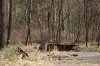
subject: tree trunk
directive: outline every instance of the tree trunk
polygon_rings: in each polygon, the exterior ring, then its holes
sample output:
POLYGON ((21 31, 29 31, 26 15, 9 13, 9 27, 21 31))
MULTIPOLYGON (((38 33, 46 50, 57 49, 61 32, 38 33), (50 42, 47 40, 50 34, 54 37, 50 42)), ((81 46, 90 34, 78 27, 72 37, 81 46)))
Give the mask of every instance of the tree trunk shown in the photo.
MULTIPOLYGON (((67 9, 68 13, 67 24, 70 23, 70 5, 69 0, 67 0, 67 9)), ((70 36, 70 27, 71 26, 67 25, 66 34, 67 38, 66 39, 67 42, 69 42, 70 36), (67 33, 67 32, 68 32, 69 33, 67 33), (68 34, 68 37, 67 35, 68 34), (67 41, 67 39, 68 39, 68 40, 67 41)))
POLYGON ((86 34, 85 39, 86 43, 86 47, 88 47, 88 23, 87 19, 88 15, 87 17, 88 13, 87 15, 88 3, 88 1, 86 0, 84 0, 84 14, 85 26, 85 32, 86 34))
POLYGON ((51 15, 50 4, 48 4, 47 7, 49 8, 47 14, 47 19, 48 31, 48 40, 50 40, 50 23, 51 15))
POLYGON ((0 50, 4 45, 4 20, 3 7, 3 0, 0 0, 0 50))
POLYGON ((27 21, 26 19, 27 23, 27 32, 26 41, 25 45, 27 46, 28 44, 28 40, 32 46, 31 41, 31 36, 30 31, 31 27, 30 29, 31 19, 31 15, 32 5, 31 7, 32 3, 32 0, 29 1, 29 4, 28 1, 28 0, 27 1, 28 8, 27 11, 27 21))
POLYGON ((10 41, 11 34, 11 30, 12 18, 12 0, 10 0, 9 13, 9 21, 8 25, 7 38, 7 47, 8 45, 9 44, 11 40, 10 41))

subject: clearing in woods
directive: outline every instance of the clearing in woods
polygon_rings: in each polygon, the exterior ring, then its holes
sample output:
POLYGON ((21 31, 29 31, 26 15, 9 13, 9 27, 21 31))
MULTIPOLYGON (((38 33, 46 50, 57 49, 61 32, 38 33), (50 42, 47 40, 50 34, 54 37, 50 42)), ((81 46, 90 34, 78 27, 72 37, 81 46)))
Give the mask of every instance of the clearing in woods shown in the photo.
POLYGON ((38 50, 38 46, 29 46, 25 47, 22 47, 25 52, 28 53, 29 57, 23 58, 23 60, 21 54, 17 55, 8 53, 7 52, 2 50, 1 52, 0 50, 0 66, 14 66, 12 65, 17 66, 99 66, 100 62, 100 53, 98 52, 81 52, 65 51, 61 52, 63 51, 58 52, 60 51, 45 52, 42 52, 38 50))

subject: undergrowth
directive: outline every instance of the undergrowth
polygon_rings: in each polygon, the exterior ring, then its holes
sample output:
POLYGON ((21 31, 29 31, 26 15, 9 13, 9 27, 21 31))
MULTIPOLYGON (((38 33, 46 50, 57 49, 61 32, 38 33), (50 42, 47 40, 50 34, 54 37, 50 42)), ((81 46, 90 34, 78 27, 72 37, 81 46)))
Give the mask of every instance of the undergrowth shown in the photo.
POLYGON ((3 48, 1 58, 0 59, 2 60, 6 60, 13 61, 18 59, 17 55, 16 54, 16 48, 18 47, 22 48, 24 45, 22 43, 18 43, 14 45, 9 45, 3 48))

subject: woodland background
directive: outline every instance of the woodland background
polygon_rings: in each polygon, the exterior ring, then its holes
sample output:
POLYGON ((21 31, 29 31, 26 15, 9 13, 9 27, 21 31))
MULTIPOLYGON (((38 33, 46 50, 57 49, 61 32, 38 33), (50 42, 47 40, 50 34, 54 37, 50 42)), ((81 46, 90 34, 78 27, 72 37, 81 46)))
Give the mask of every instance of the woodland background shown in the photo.
POLYGON ((95 43, 97 44, 97 47, 99 47, 100 41, 100 0, 0 0, 0 44, 1 46, 18 43, 19 42, 23 43, 26 45, 33 43, 36 43, 43 44, 51 40, 57 43, 72 44, 78 43, 78 44, 82 43, 86 43, 86 46, 88 46, 88 41, 89 43, 91 42, 92 44, 95 43))

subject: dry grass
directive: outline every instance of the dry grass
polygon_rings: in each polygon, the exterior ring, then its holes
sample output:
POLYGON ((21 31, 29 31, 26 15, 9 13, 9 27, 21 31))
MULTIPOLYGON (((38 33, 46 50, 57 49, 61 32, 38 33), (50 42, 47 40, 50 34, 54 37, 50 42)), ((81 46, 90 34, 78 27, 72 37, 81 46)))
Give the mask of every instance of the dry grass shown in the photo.
MULTIPOLYGON (((73 64, 71 65, 74 66, 72 65, 74 64, 78 64, 78 66, 86 66, 91 65, 95 66, 97 65, 86 64, 82 63, 82 65, 75 57, 71 56, 71 54, 75 54, 77 52, 70 51, 69 53, 65 52, 60 52, 56 50, 55 50, 51 52, 42 52, 38 50, 39 46, 40 45, 35 44, 32 46, 26 46, 26 47, 22 45, 18 44, 20 45, 10 45, 10 46, 5 48, 1 51, 0 52, 1 56, 0 54, 0 66, 14 66, 12 65, 17 66, 58 66, 54 64, 55 61, 57 65, 58 63, 56 62, 62 62, 63 64, 63 60, 66 60, 66 66, 70 63, 73 64), (21 59, 18 55, 15 54, 15 52, 17 46, 20 47, 29 54, 29 58, 25 59, 21 59), (64 58, 61 60, 53 58, 51 57, 53 56, 68 56, 69 59, 65 58, 64 58), (14 54, 12 54, 13 52, 14 54), (67 63, 68 61, 69 63, 67 63)), ((79 47, 84 48, 86 47, 83 45, 79 47)))
POLYGON ((76 46, 72 49, 74 49, 74 51, 85 52, 100 52, 100 48, 97 47, 97 42, 91 42, 93 43, 89 42, 88 43, 88 47, 86 47, 85 43, 82 43, 78 45, 80 46, 76 46))

